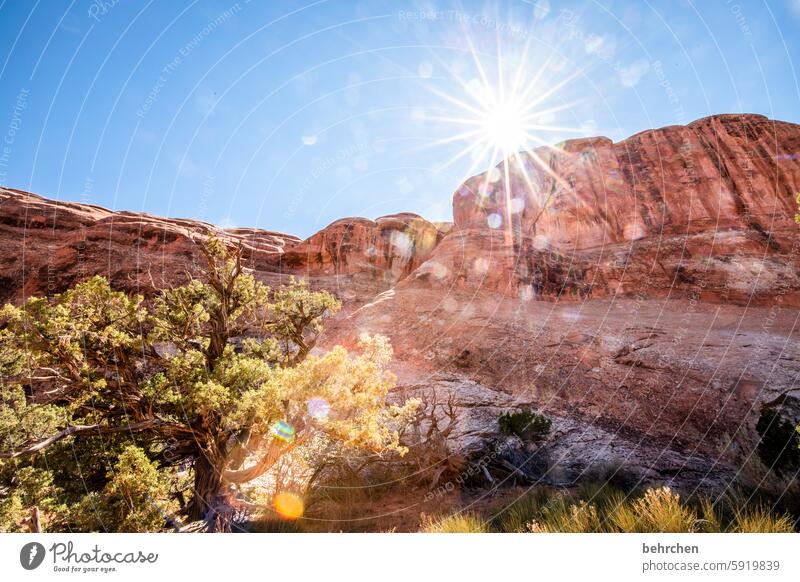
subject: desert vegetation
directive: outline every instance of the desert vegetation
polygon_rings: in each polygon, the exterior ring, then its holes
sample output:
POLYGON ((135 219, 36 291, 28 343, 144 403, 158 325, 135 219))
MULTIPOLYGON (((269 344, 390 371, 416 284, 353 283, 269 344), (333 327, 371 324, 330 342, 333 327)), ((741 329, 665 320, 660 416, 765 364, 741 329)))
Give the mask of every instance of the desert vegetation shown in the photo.
MULTIPOLYGON (((4 306, 0 336, 0 529, 11 532, 29 529, 95 531, 149 531, 181 528, 186 522, 198 522, 209 531, 229 531, 240 513, 264 500, 247 501, 248 486, 260 479, 273 485, 274 510, 293 520, 303 514, 302 500, 294 491, 275 491, 276 472, 291 456, 310 475, 326 460, 349 449, 359 449, 361 456, 403 454, 398 431, 414 414, 416 401, 390 406, 385 400, 396 379, 386 368, 393 352, 386 338, 363 337, 355 356, 339 346, 324 354, 310 355, 325 319, 340 306, 330 293, 312 290, 295 278, 273 291, 246 272, 241 253, 212 238, 201 246, 207 264, 201 279, 163 291, 150 301, 116 291, 99 275, 57 296, 30 298, 22 307, 4 306)), ((255 491, 270 490, 266 484, 255 491)))
POLYGON ((475 512, 459 512, 430 520, 423 525, 423 531, 445 533, 474 533, 495 532, 518 533, 711 533, 727 532, 748 533, 790 533, 796 531, 797 520, 788 513, 758 498, 737 491, 715 498, 701 496, 685 499, 668 487, 647 488, 640 492, 627 492, 607 485, 587 484, 573 491, 538 487, 512 500, 487 509, 479 514, 475 512))
POLYGON ((550 430, 552 425, 552 421, 546 417, 532 410, 522 410, 515 412, 508 412, 501 415, 499 419, 499 427, 503 433, 516 436, 522 439, 535 439, 546 435, 550 430))

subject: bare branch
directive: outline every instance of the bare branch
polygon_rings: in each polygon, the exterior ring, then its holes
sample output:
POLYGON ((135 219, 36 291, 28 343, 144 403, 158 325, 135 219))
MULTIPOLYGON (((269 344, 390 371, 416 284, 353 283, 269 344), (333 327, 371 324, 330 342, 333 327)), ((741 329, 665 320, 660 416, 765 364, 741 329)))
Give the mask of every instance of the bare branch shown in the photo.
POLYGON ((21 449, 11 452, 0 452, 0 458, 15 458, 31 454, 39 451, 67 437, 80 434, 93 433, 100 435, 124 432, 139 432, 153 429, 168 424, 156 419, 149 419, 141 422, 123 426, 115 427, 109 427, 98 424, 88 425, 75 425, 67 427, 58 433, 21 449))
POLYGON ((273 439, 268 446, 266 451, 256 464, 244 469, 234 471, 229 470, 224 473, 223 478, 227 483, 236 484, 248 482, 262 475, 276 464, 280 458, 288 452, 310 440, 312 434, 308 433, 304 433, 288 444, 283 443, 279 440, 273 439))

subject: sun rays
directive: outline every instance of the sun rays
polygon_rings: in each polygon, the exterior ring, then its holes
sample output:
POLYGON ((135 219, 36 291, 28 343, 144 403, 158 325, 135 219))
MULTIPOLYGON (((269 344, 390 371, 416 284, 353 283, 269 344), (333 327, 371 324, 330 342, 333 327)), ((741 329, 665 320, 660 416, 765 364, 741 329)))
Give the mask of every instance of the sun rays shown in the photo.
POLYGON ((483 198, 490 190, 502 189, 503 216, 491 215, 489 226, 494 229, 503 227, 510 238, 512 216, 531 203, 538 208, 535 212, 540 216, 552 197, 552 188, 545 194, 538 185, 537 175, 549 178, 562 188, 569 188, 561 176, 554 172, 544 155, 555 148, 552 144, 565 134, 579 134, 582 129, 555 123, 560 114, 568 113, 578 103, 565 98, 565 88, 585 71, 579 70, 555 80, 551 62, 557 50, 551 49, 549 58, 537 60, 531 50, 531 43, 527 41, 519 54, 504 56, 499 37, 492 51, 477 51, 470 35, 464 31, 474 75, 467 78, 447 66, 446 71, 457 87, 449 93, 435 88, 430 89, 443 105, 437 109, 448 113, 429 117, 430 121, 440 123, 445 136, 426 144, 425 148, 457 144, 461 146, 437 168, 443 170, 468 158, 470 162, 461 182, 488 168, 476 194, 483 198), (512 182, 516 177, 526 190, 524 199, 512 198, 512 182))

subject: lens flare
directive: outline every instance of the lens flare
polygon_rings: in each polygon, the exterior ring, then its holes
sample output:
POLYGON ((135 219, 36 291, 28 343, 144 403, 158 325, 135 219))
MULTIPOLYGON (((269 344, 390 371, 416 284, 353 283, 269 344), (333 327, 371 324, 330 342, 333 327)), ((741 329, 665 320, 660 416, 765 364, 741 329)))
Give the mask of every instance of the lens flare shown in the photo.
POLYGON ((272 425, 271 430, 274 437, 285 442, 292 442, 295 437, 295 428, 287 422, 283 421, 277 421, 272 425))
POLYGON ((304 502, 298 495, 288 492, 281 492, 274 497, 273 504, 278 515, 284 519, 291 520, 299 519, 304 514, 304 502))
POLYGON ((436 169, 440 171, 463 160, 469 160, 462 182, 475 175, 478 169, 488 167, 481 184, 473 184, 471 190, 477 205, 493 207, 494 212, 487 217, 489 228, 503 231, 509 241, 515 236, 513 230, 516 217, 523 215, 537 223, 558 192, 570 192, 571 186, 548 161, 547 153, 557 149, 555 138, 565 133, 583 134, 586 129, 561 125, 556 122, 579 102, 566 99, 565 88, 585 73, 579 66, 570 74, 563 70, 557 46, 548 52, 530 38, 521 46, 514 47, 504 55, 502 38, 498 34, 494 44, 489 37, 464 26, 462 37, 471 61, 457 67, 444 64, 441 72, 453 80, 453 88, 447 91, 431 86, 429 90, 438 97, 437 113, 428 116, 428 121, 441 123, 446 136, 425 143, 421 149, 456 144, 464 146, 454 148, 454 154, 436 169), (543 178, 554 181, 559 188, 542 188, 543 178), (525 193, 514 201, 512 191, 525 193))
POLYGON ((326 420, 330 412, 330 404, 325 400, 315 396, 307 401, 307 408, 309 415, 317 420, 326 420))

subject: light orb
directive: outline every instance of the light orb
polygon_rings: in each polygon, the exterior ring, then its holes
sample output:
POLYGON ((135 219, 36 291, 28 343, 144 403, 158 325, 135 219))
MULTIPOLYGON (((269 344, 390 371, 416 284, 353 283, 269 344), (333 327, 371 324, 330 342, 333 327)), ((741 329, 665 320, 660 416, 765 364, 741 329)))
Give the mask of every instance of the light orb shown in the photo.
POLYGON ((289 443, 293 441, 295 437, 295 428, 287 422, 281 420, 274 423, 271 428, 271 431, 274 437, 285 442, 289 443))
POLYGON ((274 507, 279 516, 288 520, 295 520, 301 518, 304 512, 304 502, 298 495, 288 492, 281 492, 276 495, 273 500, 274 507))

